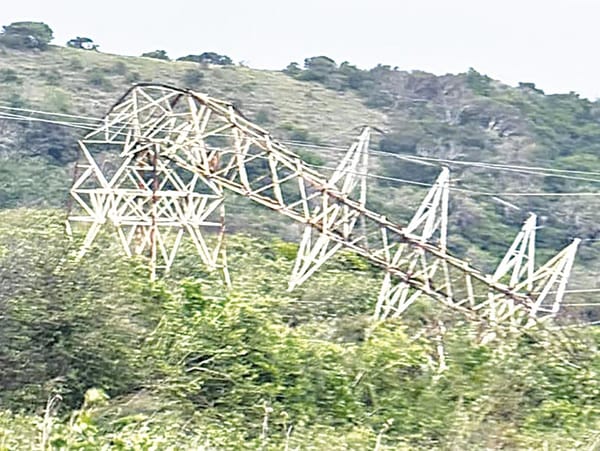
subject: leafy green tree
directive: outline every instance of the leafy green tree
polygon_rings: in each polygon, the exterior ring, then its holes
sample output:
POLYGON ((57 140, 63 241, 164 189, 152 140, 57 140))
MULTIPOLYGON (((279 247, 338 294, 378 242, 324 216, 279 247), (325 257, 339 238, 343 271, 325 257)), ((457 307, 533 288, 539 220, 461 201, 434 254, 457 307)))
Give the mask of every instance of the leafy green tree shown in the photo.
POLYGON ((3 26, 3 30, 0 36, 0 43, 8 47, 24 49, 46 49, 53 36, 52 29, 46 24, 42 22, 27 22, 14 22, 9 25, 3 26))
POLYGON ((297 62, 292 62, 282 71, 285 73, 290 76, 294 77, 301 73, 302 71, 297 62))
POLYGON ((205 52, 199 55, 189 55, 182 57, 178 58, 177 61, 185 61, 208 64, 221 65, 233 65, 233 62, 230 57, 213 52, 205 52))
POLYGON ((473 68, 469 68, 468 72, 466 74, 466 82, 467 86, 477 94, 483 96, 489 96, 492 91, 492 79, 486 75, 481 74, 473 68))
POLYGON ((200 55, 201 62, 205 62, 210 64, 221 65, 233 65, 233 62, 230 57, 213 52, 205 52, 200 55))
POLYGON ((318 57, 305 58, 304 65, 305 70, 298 74, 297 78, 306 81, 311 81, 326 82, 337 70, 337 65, 333 59, 325 56, 316 56, 318 57))

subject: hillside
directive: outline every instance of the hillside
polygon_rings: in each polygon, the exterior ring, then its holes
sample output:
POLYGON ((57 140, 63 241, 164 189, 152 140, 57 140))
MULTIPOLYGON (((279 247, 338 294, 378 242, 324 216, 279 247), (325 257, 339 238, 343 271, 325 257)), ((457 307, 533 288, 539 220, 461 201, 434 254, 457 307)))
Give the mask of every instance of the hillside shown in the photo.
MULTIPOLYGON (((399 319, 374 324, 371 319, 382 277, 380 270, 350 252, 340 252, 304 285, 290 293, 285 289, 297 250, 298 226, 237 196, 227 196, 227 248, 234 288, 226 289, 218 276, 201 268, 190 243, 186 243, 169 277, 150 284, 144 260, 124 258, 110 233, 102 235, 82 262, 72 258, 81 238, 67 239, 63 225, 78 140, 89 130, 90 118, 100 118, 133 82, 154 82, 190 88, 232 102, 249 118, 272 132, 273 136, 326 174, 358 132, 356 126, 367 124, 386 132, 372 136, 371 175, 367 206, 402 224, 410 217, 443 164, 450 166, 453 176, 449 239, 452 252, 491 272, 530 211, 539 213, 539 257, 543 261, 576 236, 583 239, 570 288, 600 288, 600 197, 567 194, 598 191, 600 171, 600 105, 572 94, 547 96, 529 82, 514 89, 476 72, 440 76, 379 66, 367 71, 320 56, 278 71, 120 56, 53 46, 41 51, 0 48, 0 451, 18 449, 340 449, 596 449, 600 441, 599 328, 533 328, 525 332, 499 328, 496 340, 483 343, 487 325, 470 321, 431 302, 418 302, 399 319), (576 172, 551 172, 542 167, 576 172)), ((600 310, 593 305, 562 310, 559 324, 574 324, 600 320, 600 310)), ((568 302, 598 303, 597 293, 569 293, 568 302)))
POLYGON ((206 274, 196 264, 192 249, 185 250, 171 278, 151 285, 140 261, 118 258, 118 243, 103 239, 81 266, 68 257, 77 244, 66 239, 61 222, 63 215, 58 211, 21 209, 0 211, 0 387, 0 450, 37 449, 45 438, 51 449, 309 449, 354 450, 465 449, 595 449, 600 418, 597 378, 600 367, 598 328, 574 329, 559 333, 537 329, 482 345, 479 325, 421 303, 400 320, 374 324, 369 321, 381 275, 348 253, 335 258, 329 273, 321 272, 299 290, 287 294, 284 286, 294 260, 289 243, 237 235, 228 243, 235 287, 226 291, 215 275, 206 274), (448 330, 440 330, 438 321, 443 321, 448 330))
MULTIPOLYGON (((342 150, 330 147, 348 145, 356 134, 355 127, 366 124, 386 130, 386 136, 375 135, 373 147, 387 153, 373 155, 371 174, 417 182, 432 183, 442 163, 450 165, 457 189, 451 198, 450 245, 455 254, 467 256, 483 269, 491 272, 530 210, 538 214, 542 228, 538 234, 540 254, 544 260, 575 237, 583 238, 572 286, 596 288, 600 258, 600 230, 597 197, 581 196, 552 197, 551 193, 595 192, 594 175, 562 174, 553 178, 548 171, 495 170, 486 163, 600 172, 600 106, 573 94, 546 96, 529 82, 513 89, 471 70, 465 74, 439 76, 418 72, 408 73, 382 65, 365 72, 345 63, 339 66, 324 57, 308 59, 305 70, 292 65, 283 72, 261 71, 244 67, 222 66, 118 56, 53 46, 43 52, 4 49, 0 61, 0 101, 3 105, 87 117, 101 117, 133 82, 158 82, 187 87, 234 102, 250 119, 256 121, 312 163, 333 165, 342 150), (433 161, 434 166, 409 163, 394 158, 394 154, 448 160, 485 163, 478 166, 433 161), (523 195, 488 195, 484 193, 518 193, 523 195), (316 146, 296 145, 288 141, 309 143, 316 146)), ((67 196, 71 166, 76 156, 76 141, 86 130, 45 123, 0 119, 0 157, 4 159, 0 173, 0 207, 33 206, 63 207, 67 196)), ((372 178, 369 187, 369 206, 402 223, 408 220, 424 194, 424 188, 400 182, 372 178)), ((230 198, 230 229, 236 230, 251 222, 255 214, 266 215, 275 225, 268 228, 293 239, 295 233, 276 216, 258 211, 230 198)), ((591 299, 574 295, 574 300, 591 299)))

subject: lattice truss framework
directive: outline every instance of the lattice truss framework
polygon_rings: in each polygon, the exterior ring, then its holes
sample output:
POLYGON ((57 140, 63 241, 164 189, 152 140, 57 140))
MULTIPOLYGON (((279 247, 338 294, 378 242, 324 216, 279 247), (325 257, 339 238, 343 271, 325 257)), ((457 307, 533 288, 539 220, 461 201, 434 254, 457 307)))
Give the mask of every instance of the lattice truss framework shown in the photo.
POLYGON ((172 161, 161 157, 161 139, 176 135, 188 125, 171 110, 170 103, 156 104, 141 91, 134 91, 129 99, 115 107, 105 119, 105 126, 100 130, 90 133, 80 143, 83 160, 77 166, 81 173, 76 176, 71 192, 80 214, 70 215, 69 222, 85 222, 89 227, 79 257, 87 252, 103 225, 109 223, 113 225, 127 256, 146 254, 150 257, 151 279, 156 278, 158 272, 169 272, 184 237, 188 237, 194 245, 202 261, 209 270, 222 269, 226 283, 230 284, 224 245, 224 220, 223 187, 199 174, 177 167, 172 161), (92 155, 91 150, 105 158, 102 171, 92 155), (162 136, 158 141, 152 137, 162 136), (115 162, 114 155, 119 155, 115 162))
POLYGON ((560 306, 579 241, 575 241, 535 271, 533 238, 535 226, 528 221, 493 275, 485 274, 447 251, 449 171, 444 169, 413 218, 405 228, 366 207, 369 129, 365 128, 329 179, 305 164, 300 157, 272 139, 268 132, 244 118, 231 104, 194 92, 161 85, 137 85, 128 91, 112 109, 99 129, 89 134, 80 144, 86 163, 71 192, 85 214, 71 216, 70 221, 82 221, 91 224, 82 249, 83 254, 103 224, 111 221, 117 228, 126 252, 132 253, 132 243, 137 242, 137 250, 154 246, 153 255, 161 257, 167 269, 173 261, 175 251, 163 252, 161 227, 176 229, 178 238, 184 229, 194 238, 199 253, 207 267, 226 267, 222 261, 222 222, 208 218, 222 208, 223 190, 230 190, 306 225, 290 284, 291 289, 303 282, 340 248, 344 247, 367 259, 384 270, 384 278, 375 313, 375 319, 397 316, 419 297, 426 296, 469 316, 529 325, 534 317, 553 317, 560 306), (98 167, 93 152, 105 154, 118 153, 123 161, 111 175, 98 167), (202 226, 214 227, 220 231, 212 249, 197 231, 202 226))

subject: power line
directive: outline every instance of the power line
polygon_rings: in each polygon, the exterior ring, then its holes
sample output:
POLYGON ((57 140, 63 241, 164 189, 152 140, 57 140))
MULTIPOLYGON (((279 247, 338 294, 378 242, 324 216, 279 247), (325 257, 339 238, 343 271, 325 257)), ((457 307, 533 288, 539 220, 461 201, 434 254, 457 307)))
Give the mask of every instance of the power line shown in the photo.
MULTIPOLYGON (((464 160, 455 160, 421 156, 403 153, 399 153, 370 149, 369 152, 374 154, 403 159, 429 161, 448 164, 474 166, 485 165, 485 167, 500 170, 529 171, 541 171, 554 172, 558 174, 570 174, 593 175, 600 176, 600 172, 575 170, 519 165, 511 165, 492 163, 464 160)), ((282 140, 282 142, 303 147, 327 150, 345 151, 348 149, 340 146, 328 146, 299 141, 282 140)), ((585 180, 600 183, 599 179, 585 180)), ((546 176, 556 176, 551 174, 543 174, 546 176)))
POLYGON ((565 329, 576 328, 593 326, 600 325, 600 320, 596 321, 595 321, 584 323, 572 324, 564 326, 556 327, 560 330, 565 329))
POLYGON ((98 123, 103 122, 103 118, 94 117, 90 116, 76 115, 64 113, 43 111, 44 110, 36 110, 16 107, 8 106, 0 102, 0 109, 12 111, 24 112, 32 114, 39 114, 49 116, 55 116, 60 117, 80 119, 87 120, 98 123))
MULTIPOLYGON (((474 161, 462 160, 455 160, 432 157, 427 157, 408 154, 390 152, 370 149, 371 153, 415 162, 414 160, 421 162, 433 162, 454 165, 479 167, 489 169, 501 170, 513 172, 521 172, 526 174, 566 178, 576 180, 600 183, 600 179, 590 179, 575 177, 569 177, 561 174, 568 174, 591 175, 600 176, 600 172, 562 169, 544 167, 517 165, 512 165, 474 161), (557 174, 540 174, 539 171, 553 172, 557 174)), ((0 109, 5 109, 13 111, 20 111, 28 113, 79 119, 101 123, 105 119, 96 117, 51 112, 40 110, 3 106, 0 103, 0 109)), ((278 140, 282 143, 305 147, 328 150, 332 150, 344 152, 348 149, 344 147, 314 144, 305 141, 283 140, 278 140)), ((84 126, 91 126, 94 124, 88 123, 66 122, 56 122, 57 124, 66 125, 74 124, 84 126)), ((23 116, 13 115, 16 117, 36 119, 41 119, 30 116, 23 116)), ((91 127, 90 130, 96 130, 96 127, 91 127)))
MULTIPOLYGON (((519 197, 595 197, 600 196, 600 192, 557 192, 553 193, 545 192, 490 192, 480 191, 456 187, 450 187, 451 190, 475 196, 496 197, 500 196, 519 197)), ((97 127, 91 127, 86 124, 60 121, 56 121, 40 118, 14 115, 9 113, 4 113, 4 115, 0 113, 0 119, 24 121, 34 121, 66 126, 93 131, 97 130, 97 127)), ((369 173, 355 173, 353 174, 364 176, 369 178, 397 182, 397 183, 408 184, 425 187, 429 187, 433 186, 432 184, 394 177, 382 176, 369 173)), ((309 166, 331 170, 335 170, 336 168, 323 165, 317 165, 304 163, 309 166)), ((124 131, 118 131, 114 134, 127 135, 124 131)), ((228 135, 218 135, 221 136, 230 136, 228 135)), ((589 179, 581 179, 586 181, 589 179)))
MULTIPOLYGON (((455 187, 451 187, 452 190, 478 196, 488 196, 492 197, 503 196, 528 197, 599 196, 600 193, 590 192, 559 192, 555 193, 541 192, 502 192, 498 193, 479 191, 455 187)), ((402 159, 411 161, 415 160, 420 161, 432 161, 461 164, 468 164, 496 169, 502 169, 518 172, 519 170, 512 168, 526 168, 522 166, 506 166, 489 163, 473 162, 457 162, 454 160, 449 160, 425 157, 404 156, 387 152, 377 151, 371 151, 372 153, 390 155, 402 159)), ((31 121, 36 121, 85 129, 93 131, 98 130, 98 128, 86 123, 78 123, 45 119, 8 113, 4 113, 4 115, 0 114, 0 119, 31 121)), ((357 173, 355 174, 371 178, 427 187, 433 186, 427 183, 410 180, 364 173, 357 173)), ((33 113, 101 121, 101 119, 83 116, 60 113, 55 113, 12 107, 4 107, 0 106, 2 108, 33 113)), ((544 170, 579 173, 587 173, 584 171, 579 171, 561 170, 549 168, 538 168, 544 170)), ((559 175, 561 177, 566 177, 578 180, 600 182, 600 180, 579 178, 559 175)), ((312 167, 335 170, 334 168, 321 165, 307 164, 312 167)), ((128 135, 121 128, 115 134, 128 135)), ((527 171, 527 173, 531 173, 537 175, 548 176, 548 174, 543 174, 527 171)), ((293 141, 288 141, 291 143, 298 143, 293 141)), ((335 148, 341 150, 346 150, 341 148, 335 148)), ((591 174, 597 173, 589 172, 591 174)))

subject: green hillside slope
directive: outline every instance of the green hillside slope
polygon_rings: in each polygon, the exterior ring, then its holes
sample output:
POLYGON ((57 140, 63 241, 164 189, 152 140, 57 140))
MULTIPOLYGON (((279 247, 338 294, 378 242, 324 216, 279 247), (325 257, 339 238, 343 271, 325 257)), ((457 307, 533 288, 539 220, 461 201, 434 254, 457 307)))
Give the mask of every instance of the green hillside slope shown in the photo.
POLYGON ((284 286, 294 260, 289 245, 279 240, 262 240, 240 235, 231 238, 229 248, 235 287, 227 291, 216 277, 195 266, 193 252, 184 251, 172 278, 150 285, 141 261, 116 258, 118 244, 109 239, 101 240, 81 265, 68 257, 77 246, 64 237, 61 211, 19 209, 0 211, 0 450, 39 449, 45 442, 53 449, 329 449, 336 450, 359 449, 595 449, 600 423, 600 396, 596 385, 600 364, 598 328, 574 329, 562 332, 534 329, 526 334, 511 334, 484 345, 479 325, 426 305, 412 309, 400 320, 374 324, 369 319, 381 275, 348 253, 336 258, 329 273, 320 273, 299 290, 287 294, 284 286))
MULTIPOLYGON (((3 49, 0 61, 0 101, 2 105, 79 116, 100 117, 133 82, 159 82, 188 87, 235 103, 250 118, 271 131, 278 140, 310 142, 313 146, 287 144, 312 163, 333 165, 343 151, 330 146, 346 146, 356 134, 355 127, 366 123, 387 131, 385 136, 374 135, 373 147, 387 153, 371 157, 371 174, 431 184, 442 164, 450 164, 457 189, 452 195, 450 230, 451 251, 468 258, 483 269, 491 272, 530 210, 538 214, 542 228, 538 233, 541 261, 576 237, 584 238, 572 283, 576 287, 597 287, 600 258, 600 235, 598 197, 582 196, 551 197, 550 193, 593 192, 599 188, 592 175, 547 176, 549 172, 496 170, 486 166, 458 165, 434 160, 434 166, 410 163, 394 158, 395 154, 428 158, 600 172, 599 106, 573 94, 547 96, 528 83, 516 88, 507 87, 472 70, 466 74, 438 76, 419 72, 408 73, 382 66, 364 72, 345 63, 340 66, 323 57, 308 59, 304 68, 277 72, 230 66, 214 66, 111 55, 57 47, 40 52, 3 49), (509 193, 542 193, 542 196, 516 196, 509 193)), ((0 207, 64 205, 71 179, 70 168, 77 154, 75 141, 87 130, 40 122, 18 121, 0 118, 0 207)), ((423 195, 425 188, 392 180, 370 179, 369 206, 402 223, 408 220, 423 195)), ((296 232, 283 220, 230 197, 229 229, 237 230, 265 215, 269 218, 267 230, 294 239, 296 232)), ((587 295, 572 295, 574 300, 591 300, 587 295)), ((61 117, 64 121, 86 122, 82 119, 61 117)))
MULTIPOLYGON (((340 252, 304 285, 290 293, 286 290, 300 228, 279 215, 234 196, 227 196, 227 243, 233 289, 226 289, 218 276, 203 269, 187 242, 168 277, 150 284, 144 260, 123 258, 112 235, 103 233, 82 261, 72 258, 80 242, 65 235, 66 203, 79 140, 133 82, 154 82, 186 87, 233 102, 247 116, 326 174, 358 132, 355 127, 366 124, 386 132, 372 136, 371 176, 367 206, 402 224, 409 219, 443 164, 450 166, 453 176, 449 239, 452 252, 491 272, 530 211, 539 214, 539 255, 542 262, 576 236, 584 239, 572 276, 571 288, 600 288, 600 197, 567 194, 599 191, 600 169, 600 105, 572 94, 547 96, 527 82, 513 89, 472 70, 464 74, 438 76, 380 66, 367 71, 320 56, 279 72, 121 56, 50 46, 45 51, 0 48, 0 451, 18 449, 202 449, 378 449, 596 449, 600 443, 599 328, 532 329, 519 332, 498 328, 496 339, 485 343, 489 325, 472 322, 428 301, 416 302, 401 318, 376 324, 370 319, 382 279, 381 271, 350 252, 340 252), (580 171, 554 175, 538 167, 580 171), (422 159, 411 163, 397 156, 422 159)), ((559 323, 599 321, 599 308, 563 308, 559 323)), ((597 293, 569 293, 568 302, 598 303, 597 293)))

